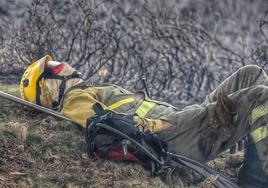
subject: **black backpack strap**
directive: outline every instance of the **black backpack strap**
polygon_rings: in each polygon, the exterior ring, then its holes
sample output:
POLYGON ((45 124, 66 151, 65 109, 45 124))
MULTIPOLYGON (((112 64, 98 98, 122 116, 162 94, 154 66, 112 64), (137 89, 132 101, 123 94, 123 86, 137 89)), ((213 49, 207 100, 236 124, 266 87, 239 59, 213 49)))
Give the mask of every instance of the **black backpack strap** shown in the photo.
POLYGON ((97 104, 94 104, 92 108, 93 108, 93 109, 97 116, 98 115, 103 114, 101 113, 105 110, 104 109, 99 103, 95 103, 97 104))

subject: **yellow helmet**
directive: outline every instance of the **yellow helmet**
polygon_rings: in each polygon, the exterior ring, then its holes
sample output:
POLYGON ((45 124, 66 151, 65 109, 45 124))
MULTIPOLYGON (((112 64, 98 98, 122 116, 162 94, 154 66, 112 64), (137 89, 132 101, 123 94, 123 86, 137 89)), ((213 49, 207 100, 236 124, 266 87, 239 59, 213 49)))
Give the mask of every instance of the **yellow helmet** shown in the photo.
POLYGON ((52 61, 52 57, 48 55, 46 55, 46 56, 36 61, 31 65, 27 68, 22 77, 20 84, 20 90, 21 98, 25 100, 29 101, 33 103, 36 103, 36 96, 38 91, 37 88, 37 84, 39 84, 39 79, 41 75, 44 71, 45 67, 45 65, 48 61, 52 61))
POLYGON ((60 106, 60 104, 65 94, 68 90, 74 86, 84 82, 82 78, 80 73, 66 63, 62 62, 53 61, 51 56, 47 55, 39 60, 38 60, 28 67, 22 77, 20 84, 20 88, 21 98, 36 104, 57 110, 60 106))

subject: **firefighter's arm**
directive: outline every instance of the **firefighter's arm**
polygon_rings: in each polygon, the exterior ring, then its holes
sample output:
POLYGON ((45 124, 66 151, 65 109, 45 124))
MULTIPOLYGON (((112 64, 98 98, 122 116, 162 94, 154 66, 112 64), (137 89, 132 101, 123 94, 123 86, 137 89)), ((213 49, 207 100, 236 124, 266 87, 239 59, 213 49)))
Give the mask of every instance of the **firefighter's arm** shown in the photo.
POLYGON ((136 123, 136 124, 140 131, 144 132, 144 131, 148 130, 152 132, 159 132, 171 126, 172 125, 168 122, 163 120, 158 119, 158 120, 146 118, 142 118, 138 116, 136 116, 135 115, 134 120, 136 123))
POLYGON ((99 103, 100 104, 105 108, 106 106, 102 103, 94 98, 90 93, 86 92, 82 92, 81 90, 76 90, 78 91, 71 91, 65 98, 63 102, 63 106, 61 110, 61 113, 80 125, 84 128, 86 128, 86 123, 88 118, 92 117, 95 113, 92 108, 92 107, 95 103, 99 103))

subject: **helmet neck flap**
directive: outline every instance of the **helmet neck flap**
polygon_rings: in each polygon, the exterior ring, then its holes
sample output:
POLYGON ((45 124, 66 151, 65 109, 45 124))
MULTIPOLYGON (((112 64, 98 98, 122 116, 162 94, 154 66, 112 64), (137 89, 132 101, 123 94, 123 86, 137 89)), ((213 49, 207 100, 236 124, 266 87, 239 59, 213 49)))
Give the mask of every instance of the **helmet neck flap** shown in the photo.
POLYGON ((44 71, 39 77, 36 83, 36 104, 38 105, 42 105, 40 96, 41 94, 41 90, 39 82, 43 79, 57 79, 61 80, 61 83, 59 87, 59 91, 58 102, 53 102, 52 105, 52 109, 57 109, 57 108, 60 104, 61 101, 65 94, 66 86, 66 82, 70 79, 81 78, 81 73, 74 71, 72 74, 65 76, 58 75, 53 73, 54 72, 50 70, 52 69, 45 69, 44 71))

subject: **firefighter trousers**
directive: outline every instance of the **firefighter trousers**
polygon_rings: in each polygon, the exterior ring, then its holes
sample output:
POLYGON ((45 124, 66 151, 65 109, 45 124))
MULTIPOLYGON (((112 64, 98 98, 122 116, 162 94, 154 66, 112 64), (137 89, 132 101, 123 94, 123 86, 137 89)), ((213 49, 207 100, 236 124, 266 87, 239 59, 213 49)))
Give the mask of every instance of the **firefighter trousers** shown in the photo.
POLYGON ((173 125, 173 126, 160 132, 159 135, 163 141, 167 143, 169 150, 188 157, 203 163, 215 157, 210 155, 208 151, 211 151, 216 148, 216 155, 228 149, 248 134, 256 144, 259 157, 262 162, 262 166, 266 174, 268 174, 268 91, 268 77, 264 71, 260 67, 253 65, 249 65, 241 68, 231 75, 216 88, 212 93, 208 95, 203 103, 199 105, 188 106, 179 111, 175 111, 169 115, 166 119, 170 121, 173 125), (236 112, 233 118, 233 123, 228 136, 225 129, 217 129, 219 133, 213 132, 217 135, 208 134, 214 126, 210 126, 211 120, 215 115, 215 108, 217 104, 216 98, 221 94, 226 94, 236 108, 236 112), (221 143, 217 143, 219 147, 215 147, 215 143, 222 138, 224 138, 221 143), (200 143, 207 143, 202 146, 201 148, 200 143))

